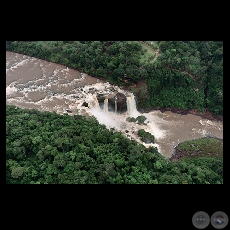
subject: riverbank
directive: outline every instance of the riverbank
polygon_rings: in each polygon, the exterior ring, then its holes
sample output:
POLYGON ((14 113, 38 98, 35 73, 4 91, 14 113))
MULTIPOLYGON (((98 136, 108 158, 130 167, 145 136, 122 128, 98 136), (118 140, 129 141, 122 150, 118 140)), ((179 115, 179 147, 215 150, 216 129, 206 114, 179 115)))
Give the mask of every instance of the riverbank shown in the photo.
MULTIPOLYGON (((199 110, 198 109, 186 110, 174 108, 169 108, 167 107, 163 108, 157 107, 139 108, 137 107, 138 112, 142 113, 146 113, 150 112, 154 110, 159 110, 163 113, 167 111, 169 111, 176 114, 185 115, 191 114, 194 115, 199 116, 203 119, 205 119, 213 121, 217 121, 223 122, 223 116, 219 116, 215 115, 207 109, 206 110, 204 113, 199 112, 199 110)), ((147 84, 145 80, 143 80, 139 82, 136 85, 132 84, 128 85, 130 86, 118 86, 119 87, 124 90, 132 92, 136 97, 135 88, 138 92, 139 89, 143 88, 147 89, 147 84)), ((96 78, 105 83, 105 82, 109 82, 112 86, 117 86, 114 82, 112 82, 107 79, 105 81, 105 79, 101 77, 97 77, 93 76, 96 78)))
MULTIPOLYGON (((215 115, 207 109, 206 109, 204 113, 199 112, 199 110, 198 109, 194 109, 190 110, 189 109, 185 110, 176 108, 172 108, 164 107, 165 108, 157 107, 149 107, 147 108, 137 108, 138 111, 142 113, 147 113, 154 110, 159 110, 163 113, 167 111, 172 111, 170 112, 183 115, 192 114, 198 116, 199 116, 203 119, 206 119, 214 121, 223 121, 223 116, 219 116, 215 115)), ((135 96, 139 90, 145 90, 147 93, 147 84, 146 80, 143 80, 139 82, 135 86, 134 84, 127 87, 124 87, 125 90, 133 92, 135 96)))
POLYGON ((174 152, 170 158, 169 159, 170 161, 174 161, 185 157, 189 158, 200 157, 206 157, 204 156, 213 157, 222 157, 223 155, 223 139, 222 139, 215 137, 204 137, 195 140, 185 141, 184 142, 179 144, 174 148, 174 152))
MULTIPOLYGON (((143 110, 138 107, 144 106, 143 100, 138 99, 138 92, 136 95, 136 100, 128 100, 130 107, 135 113, 126 114, 129 112, 119 113, 114 113, 114 108, 108 106, 108 113, 104 111, 104 104, 103 100, 100 102, 98 111, 91 110, 83 105, 84 103, 90 103, 92 107, 98 105, 97 96, 103 95, 105 96, 117 92, 127 95, 126 87, 119 87, 113 84, 109 84, 108 80, 102 83, 102 79, 93 77, 62 65, 49 62, 20 54, 11 53, 7 53, 6 58, 6 103, 23 108, 33 108, 42 111, 52 111, 61 114, 71 111, 71 114, 87 115, 91 116, 94 115, 100 123, 108 126, 108 128, 115 127, 117 131, 122 131, 127 138, 137 140, 141 144, 143 143, 138 136, 138 130, 143 129, 155 136, 155 144, 162 155, 168 158, 172 155, 175 145, 179 142, 196 139, 209 134, 222 138, 223 136, 223 126, 221 122, 212 122, 208 120, 202 120, 201 117, 190 114, 181 116, 182 112, 174 111, 178 113, 168 112, 163 112, 156 108, 150 108, 143 110), (127 122, 126 118, 133 114, 141 115, 136 113, 136 106, 139 112, 150 112, 142 114, 147 118, 148 122, 145 126, 140 124, 127 122), (128 134, 125 130, 129 130, 128 134)), ((143 81, 136 86, 131 86, 128 91, 135 94, 134 90, 140 87, 145 87, 147 82, 143 81)), ((128 102, 125 98, 123 102, 128 102)))
POLYGON ((206 110, 203 114, 196 109, 189 110, 185 110, 173 108, 167 108, 151 107, 146 109, 140 108, 142 109, 136 109, 140 112, 143 113, 147 113, 154 110, 159 110, 163 113, 167 111, 169 111, 176 114, 185 115, 191 114, 194 115, 199 116, 203 119, 207 119, 213 121, 219 121, 223 122, 223 116, 217 116, 211 113, 210 111, 206 110))

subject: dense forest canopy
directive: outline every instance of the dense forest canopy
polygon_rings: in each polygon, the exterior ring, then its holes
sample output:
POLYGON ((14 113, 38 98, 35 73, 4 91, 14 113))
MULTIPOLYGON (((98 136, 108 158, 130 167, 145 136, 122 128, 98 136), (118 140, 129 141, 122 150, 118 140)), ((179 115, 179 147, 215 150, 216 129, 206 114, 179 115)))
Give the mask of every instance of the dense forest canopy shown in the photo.
POLYGON ((142 87, 135 91, 138 103, 138 108, 148 109, 149 108, 173 108, 186 110, 197 109, 202 113, 207 110, 216 115, 223 115, 223 41, 121 41, 6 41, 6 50, 21 53, 71 67, 96 77, 101 77, 119 85, 128 86, 134 83, 145 82, 147 87, 142 87))
MULTIPOLYGON (((14 106, 6 105, 6 184, 13 184, 115 184, 119 183, 136 184, 219 184, 223 183, 223 162, 222 151, 223 143, 215 139, 206 139, 189 141, 180 144, 176 150, 181 155, 180 159, 166 159, 153 147, 147 148, 133 140, 128 139, 114 129, 108 129, 103 125, 99 124, 95 117, 86 117, 79 115, 68 116, 68 114, 60 115, 53 112, 40 112, 34 109, 21 109, 14 106), (199 154, 194 156, 194 148, 199 154)), ((202 113, 208 110, 216 115, 223 116, 223 41, 217 41, 6 41, 6 50, 24 54, 64 65, 103 79, 132 90, 136 97, 138 109, 147 109, 172 108, 186 110, 198 109, 202 113)), ((140 128, 137 135, 146 143, 154 143, 154 136, 140 128)), ((137 118, 128 117, 128 121, 143 123, 146 118, 142 115, 137 118)))
MULTIPOLYGON (((60 115, 54 112, 41 112, 34 109, 21 109, 14 106, 6 105, 6 184, 119 184, 123 183, 130 184, 155 184, 159 183, 166 184, 223 184, 223 156, 214 154, 210 156, 190 157, 182 158, 176 161, 171 161, 162 156, 154 147, 147 148, 133 140, 126 139, 120 132, 117 132, 113 129, 108 130, 104 125, 99 124, 96 118, 78 115, 70 116, 68 114, 60 115)), ((213 146, 213 141, 209 141, 204 143, 207 149, 207 144, 213 146)), ((185 145, 178 150, 182 151, 187 146, 185 145)), ((201 147, 201 140, 196 144, 201 147)), ((142 129, 141 135, 145 134, 142 129)), ((193 145, 197 143, 193 141, 193 145)), ((210 148, 206 151, 210 152, 210 148)), ((214 149, 214 153, 218 150, 214 149)))

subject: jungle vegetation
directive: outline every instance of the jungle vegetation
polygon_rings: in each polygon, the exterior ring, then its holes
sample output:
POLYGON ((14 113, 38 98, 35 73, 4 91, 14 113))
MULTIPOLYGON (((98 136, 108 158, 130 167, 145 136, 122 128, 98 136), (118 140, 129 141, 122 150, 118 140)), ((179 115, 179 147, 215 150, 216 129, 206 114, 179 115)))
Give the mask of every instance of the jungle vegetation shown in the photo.
MULTIPOLYGON (((147 148, 133 140, 128 139, 113 129, 108 130, 105 126, 98 123, 96 118, 77 115, 60 115, 53 112, 40 112, 34 109, 28 110, 6 105, 6 184, 115 184, 119 183, 140 184, 223 184, 223 159, 222 155, 223 147, 221 140, 206 138, 180 143, 171 159, 166 159, 153 147, 147 148)), ((137 97, 137 109, 157 109, 165 107, 186 110, 197 109, 202 113, 207 110, 216 115, 223 115, 223 41, 217 41, 6 41, 6 50, 35 57, 67 66, 96 77, 102 78, 120 86, 130 88, 137 97), (142 87, 137 87, 141 83, 142 87)), ((154 136, 141 129, 139 135, 143 141, 154 143, 154 136)), ((129 117, 129 121, 144 124, 145 117, 141 116, 138 119, 129 117)))
POLYGON ((68 66, 96 77, 100 77, 118 85, 126 87, 143 82, 145 83, 146 87, 132 88, 137 100, 139 109, 172 108, 186 110, 196 109, 202 113, 208 110, 215 115, 223 115, 223 41, 6 41, 6 50, 20 53, 68 66))
MULTIPOLYGON (((121 132, 117 132, 113 129, 107 129, 106 126, 99 124, 95 117, 87 117, 79 115, 75 115, 71 116, 67 114, 61 115, 54 112, 43 112, 33 109, 23 109, 10 105, 6 105, 6 184, 124 184, 223 184, 223 158, 221 154, 215 155, 217 151, 221 153, 221 143, 215 150, 209 150, 213 143, 206 144, 205 152, 213 151, 212 157, 205 155, 198 157, 186 157, 172 161, 162 156, 155 147, 146 148, 145 146, 123 136, 121 132)), ((180 147, 180 151, 187 148, 204 149, 202 143, 195 140, 191 143, 186 143, 180 147)), ((145 138, 149 138, 144 132, 140 130, 140 134, 145 138)))

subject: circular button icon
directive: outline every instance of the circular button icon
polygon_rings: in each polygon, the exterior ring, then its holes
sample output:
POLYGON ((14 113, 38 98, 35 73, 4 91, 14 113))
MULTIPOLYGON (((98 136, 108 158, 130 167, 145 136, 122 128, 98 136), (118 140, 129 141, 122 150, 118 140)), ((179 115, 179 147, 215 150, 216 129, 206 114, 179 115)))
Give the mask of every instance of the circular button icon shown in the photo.
POLYGON ((226 215, 227 214, 221 211, 218 211, 214 213, 211 217, 211 223, 214 228, 218 229, 222 229, 226 227, 228 223, 228 216, 226 215))
POLYGON ((199 229, 203 229, 207 227, 208 226, 210 222, 210 218, 208 214, 207 213, 203 211, 198 211, 200 212, 197 212, 193 215, 192 220, 193 225, 197 228, 199 229))

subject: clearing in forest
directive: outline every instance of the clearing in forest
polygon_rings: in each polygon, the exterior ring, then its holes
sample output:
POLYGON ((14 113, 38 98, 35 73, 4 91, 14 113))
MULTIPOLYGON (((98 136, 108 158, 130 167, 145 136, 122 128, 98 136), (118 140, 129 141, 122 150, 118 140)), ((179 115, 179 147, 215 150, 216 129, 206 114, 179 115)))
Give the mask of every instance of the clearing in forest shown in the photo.
POLYGON ((148 43, 141 42, 142 45, 144 50, 148 50, 143 54, 145 55, 142 55, 141 61, 142 63, 147 62, 151 62, 156 59, 156 58, 158 55, 158 47, 156 42, 152 41, 150 42, 146 42, 148 43))

